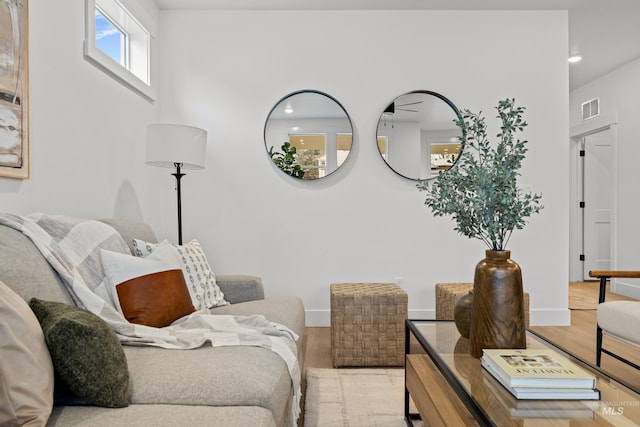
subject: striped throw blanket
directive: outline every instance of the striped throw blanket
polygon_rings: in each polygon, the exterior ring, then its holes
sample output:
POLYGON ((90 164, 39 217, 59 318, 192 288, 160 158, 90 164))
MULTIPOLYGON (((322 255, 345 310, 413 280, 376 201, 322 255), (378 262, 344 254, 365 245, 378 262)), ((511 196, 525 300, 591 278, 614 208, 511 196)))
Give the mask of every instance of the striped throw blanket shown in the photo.
POLYGON ((101 262, 100 249, 130 254, 130 249, 117 231, 110 226, 101 222, 57 215, 35 214, 24 216, 0 214, 0 223, 15 228, 30 238, 43 255, 62 278, 76 305, 94 313, 106 321, 115 331, 123 344, 155 346, 170 349, 194 349, 208 343, 213 346, 257 346, 272 350, 284 360, 291 376, 294 390, 292 406, 294 425, 299 416, 301 392, 301 374, 297 359, 296 334, 285 326, 269 321, 262 315, 248 316, 212 315, 205 311, 198 311, 179 319, 169 326, 162 328, 156 328, 129 323, 112 304, 107 289, 108 284, 101 262))

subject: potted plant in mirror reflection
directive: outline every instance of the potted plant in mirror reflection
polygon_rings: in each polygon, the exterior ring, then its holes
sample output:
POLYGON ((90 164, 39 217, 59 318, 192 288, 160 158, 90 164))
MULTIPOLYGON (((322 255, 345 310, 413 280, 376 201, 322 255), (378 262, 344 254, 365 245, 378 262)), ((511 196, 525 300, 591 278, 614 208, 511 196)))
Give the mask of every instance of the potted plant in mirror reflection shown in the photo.
POLYGON ((501 124, 497 143, 494 147, 487 137, 487 127, 482 112, 477 114, 467 110, 462 110, 462 119, 455 122, 462 131, 461 141, 464 147, 457 162, 447 173, 441 173, 432 181, 421 181, 418 185, 419 190, 427 192, 425 203, 436 216, 452 216, 456 223, 455 230, 465 236, 482 240, 488 247, 486 258, 476 265, 473 293, 471 306, 470 351, 473 356, 480 357, 484 348, 522 348, 526 345, 523 296, 521 273, 519 266, 510 259, 510 251, 505 248, 514 230, 524 228, 529 217, 542 209, 541 195, 525 191, 516 184, 521 166, 527 152, 526 141, 516 138, 516 133, 523 131, 527 124, 523 117, 525 108, 516 106, 514 98, 498 102, 497 111, 501 124))
POLYGON ((296 147, 291 145, 290 142, 284 142, 281 148, 282 152, 275 151, 273 146, 270 147, 268 153, 275 165, 285 173, 296 178, 304 178, 304 172, 299 164, 296 163, 296 147))

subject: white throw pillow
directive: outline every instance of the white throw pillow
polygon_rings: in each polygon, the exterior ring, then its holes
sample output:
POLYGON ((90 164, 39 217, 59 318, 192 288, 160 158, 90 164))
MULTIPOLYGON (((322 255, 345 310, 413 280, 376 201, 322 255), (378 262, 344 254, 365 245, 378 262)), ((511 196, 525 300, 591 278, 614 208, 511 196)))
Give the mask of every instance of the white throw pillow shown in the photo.
POLYGON ((117 285, 137 277, 169 270, 174 269, 181 269, 182 265, 179 258, 169 243, 165 241, 158 245, 158 249, 154 255, 142 258, 114 252, 101 249, 101 258, 103 266, 109 285, 108 289, 113 303, 120 313, 123 313, 119 300, 117 292, 117 285))
POLYGON ((184 316, 194 312, 194 307, 184 279, 181 262, 173 246, 165 240, 147 258, 142 258, 101 249, 101 257, 104 271, 110 286, 108 288, 115 307, 119 310, 129 322, 156 327, 163 327, 184 316))
MULTIPOLYGON (((215 275, 208 262, 201 246, 198 241, 194 239, 185 245, 171 245, 175 248, 182 263, 182 268, 185 279, 194 307, 198 310, 212 308, 230 304, 224 298, 224 294, 216 282, 215 275)), ((148 256, 155 251, 158 244, 146 242, 135 238, 133 242, 134 249, 133 254, 140 257, 148 256)))
POLYGON ((54 369, 40 324, 26 302, 4 283, 0 283, 0 425, 37 427, 45 425, 51 413, 53 405, 54 369))

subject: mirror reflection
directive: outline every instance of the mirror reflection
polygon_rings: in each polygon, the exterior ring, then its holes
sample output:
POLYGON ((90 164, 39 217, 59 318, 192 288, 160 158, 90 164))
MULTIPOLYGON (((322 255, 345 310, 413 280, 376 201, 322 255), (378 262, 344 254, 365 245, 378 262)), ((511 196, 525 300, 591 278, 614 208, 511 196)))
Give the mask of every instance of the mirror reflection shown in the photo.
POLYGON ((268 155, 277 167, 286 174, 301 179, 318 179, 329 175, 337 170, 346 160, 351 151, 353 130, 350 118, 342 105, 332 97, 322 92, 311 90, 303 90, 285 96, 272 108, 265 123, 264 138, 268 155))
POLYGON ((463 134, 455 123, 455 119, 461 119, 460 113, 455 105, 442 95, 429 91, 414 91, 399 96, 385 108, 379 119, 377 129, 377 141, 379 152, 389 167, 401 176, 415 180, 431 179, 452 167, 461 152, 462 148, 459 138, 463 134))

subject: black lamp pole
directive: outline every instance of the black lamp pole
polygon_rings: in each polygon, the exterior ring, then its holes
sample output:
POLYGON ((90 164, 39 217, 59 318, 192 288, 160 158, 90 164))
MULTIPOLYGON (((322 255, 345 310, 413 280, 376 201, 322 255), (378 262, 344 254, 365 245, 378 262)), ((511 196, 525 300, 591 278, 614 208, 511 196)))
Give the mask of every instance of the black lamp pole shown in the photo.
POLYGON ((178 228, 178 244, 182 246, 182 235, 181 200, 181 179, 185 174, 181 173, 181 169, 182 163, 173 163, 176 168, 176 173, 171 174, 176 178, 177 202, 178 228))

